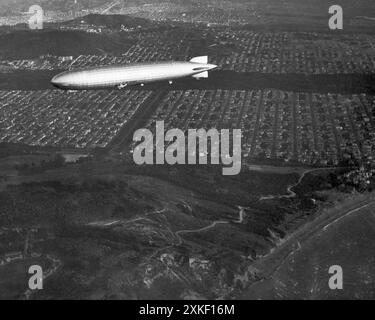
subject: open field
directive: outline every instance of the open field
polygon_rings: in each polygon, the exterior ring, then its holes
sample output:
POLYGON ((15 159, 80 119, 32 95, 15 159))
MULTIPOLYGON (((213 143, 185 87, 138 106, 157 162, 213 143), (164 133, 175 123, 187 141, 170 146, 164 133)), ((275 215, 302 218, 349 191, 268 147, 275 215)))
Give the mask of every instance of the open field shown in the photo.
MULTIPOLYGON (((233 277, 242 272, 237 266, 269 251, 273 244, 268 240, 269 230, 274 224, 274 232, 284 234, 277 227, 285 214, 283 209, 271 204, 261 208, 256 203, 261 194, 280 193, 296 178, 295 174, 283 175, 265 174, 257 172, 245 172, 239 177, 217 181, 216 169, 176 170, 161 168, 158 173, 145 168, 127 167, 123 164, 93 163, 90 169, 87 165, 72 165, 36 175, 20 176, 8 180, 0 193, 2 204, 0 218, 3 227, 27 230, 31 227, 44 235, 28 242, 31 251, 46 255, 52 255, 61 261, 62 267, 47 281, 46 288, 37 298, 66 298, 74 291, 74 298, 89 298, 95 296, 125 298, 183 298, 187 293, 184 288, 188 287, 207 297, 227 296, 235 292, 233 277), (218 240, 218 234, 227 235, 232 241, 218 240), (68 278, 73 279, 64 285, 65 290, 58 290, 68 278), (221 284, 214 281, 217 276, 223 277, 221 284), (239 205, 248 206, 245 211, 238 209, 239 205), (226 277, 219 272, 225 268, 226 277), (165 283, 174 290, 166 289, 165 283), (203 285, 200 279, 205 279, 203 285)), ((9 247, 4 248, 5 252, 13 251, 15 245, 23 244, 6 231, 3 236, 9 237, 9 247)))

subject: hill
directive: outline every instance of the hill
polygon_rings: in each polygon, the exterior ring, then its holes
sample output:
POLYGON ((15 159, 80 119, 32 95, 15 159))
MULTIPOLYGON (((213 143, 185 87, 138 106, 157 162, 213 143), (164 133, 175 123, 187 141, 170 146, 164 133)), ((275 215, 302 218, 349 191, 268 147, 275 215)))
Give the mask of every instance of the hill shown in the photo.
POLYGON ((125 51, 133 44, 131 40, 123 38, 121 34, 105 35, 101 35, 79 31, 41 30, 43 31, 17 31, 10 33, 0 35, 0 43, 2 44, 0 48, 0 55, 1 59, 29 59, 36 58, 42 55, 73 56, 78 56, 82 54, 120 54, 125 51))
POLYGON ((67 26, 72 26, 84 23, 95 26, 104 26, 111 29, 118 29, 122 26, 129 28, 136 28, 140 27, 145 28, 154 28, 162 24, 161 23, 141 18, 124 15, 106 15, 94 14, 90 14, 84 17, 79 18, 61 23, 60 25, 67 26))

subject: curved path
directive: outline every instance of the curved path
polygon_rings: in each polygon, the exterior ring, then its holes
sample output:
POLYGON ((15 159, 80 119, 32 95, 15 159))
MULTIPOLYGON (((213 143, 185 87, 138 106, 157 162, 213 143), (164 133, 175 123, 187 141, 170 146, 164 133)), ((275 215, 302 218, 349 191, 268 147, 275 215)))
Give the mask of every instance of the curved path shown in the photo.
POLYGON ((190 234, 205 232, 210 230, 218 226, 219 225, 226 225, 232 223, 241 224, 244 222, 245 216, 245 212, 246 208, 242 207, 239 206, 239 219, 234 221, 225 221, 223 220, 215 221, 209 225, 205 227, 197 229, 187 230, 181 230, 174 233, 172 232, 178 240, 178 242, 156 250, 155 252, 150 255, 146 261, 147 264, 149 261, 160 253, 173 247, 182 245, 184 241, 183 236, 183 235, 190 234))
POLYGON ((182 236, 188 234, 199 233, 208 231, 218 226, 219 225, 224 225, 232 223, 241 224, 243 223, 245 215, 245 212, 246 208, 242 207, 239 206, 239 219, 235 221, 219 220, 214 222, 208 226, 199 229, 191 230, 181 230, 175 233, 175 234, 179 240, 179 245, 183 244, 183 240, 182 236))
POLYGON ((334 170, 339 168, 336 167, 332 167, 328 168, 320 168, 308 170, 304 172, 296 183, 289 186, 288 186, 287 190, 288 194, 286 195, 279 195, 265 196, 260 198, 260 201, 272 200, 277 199, 291 199, 296 197, 297 195, 293 190, 301 184, 306 176, 314 172, 323 171, 329 171, 334 170))

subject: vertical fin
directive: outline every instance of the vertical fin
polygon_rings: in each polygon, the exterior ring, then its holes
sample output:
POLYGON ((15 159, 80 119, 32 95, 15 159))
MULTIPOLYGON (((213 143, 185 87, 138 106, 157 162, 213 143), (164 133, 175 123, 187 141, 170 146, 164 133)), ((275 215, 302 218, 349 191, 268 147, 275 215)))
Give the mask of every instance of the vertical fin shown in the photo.
POLYGON ((190 62, 194 63, 207 64, 208 64, 208 56, 199 56, 201 57, 196 57, 190 60, 190 62))

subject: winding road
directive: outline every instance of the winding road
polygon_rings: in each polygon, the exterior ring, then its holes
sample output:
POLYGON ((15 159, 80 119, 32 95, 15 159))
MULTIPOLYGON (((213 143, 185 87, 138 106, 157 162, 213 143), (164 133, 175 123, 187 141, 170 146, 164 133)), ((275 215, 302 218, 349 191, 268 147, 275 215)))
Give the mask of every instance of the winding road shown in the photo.
POLYGON ((239 206, 239 219, 235 221, 227 221, 221 220, 215 221, 211 224, 208 226, 199 229, 191 230, 181 230, 175 233, 176 236, 179 240, 179 244, 180 246, 183 242, 183 235, 190 234, 205 232, 210 230, 218 226, 219 225, 226 225, 231 223, 242 224, 244 220, 245 216, 245 212, 246 208, 239 206))
POLYGON ((174 233, 175 236, 178 240, 178 242, 159 249, 157 250, 149 256, 145 263, 147 263, 153 258, 162 252, 169 249, 173 248, 173 247, 182 245, 184 241, 183 236, 183 235, 190 234, 206 232, 218 226, 219 225, 226 225, 231 223, 242 224, 244 221, 246 208, 239 206, 239 219, 234 221, 227 221, 221 220, 215 221, 209 225, 205 227, 197 229, 187 230, 181 230, 174 233))
POLYGON ((297 195, 293 190, 301 184, 306 176, 314 172, 323 171, 329 171, 339 169, 336 167, 332 167, 328 168, 320 168, 308 170, 304 172, 296 183, 289 186, 287 190, 288 194, 286 195, 277 195, 265 196, 260 198, 260 201, 272 200, 277 199, 291 199, 296 197, 297 195))

